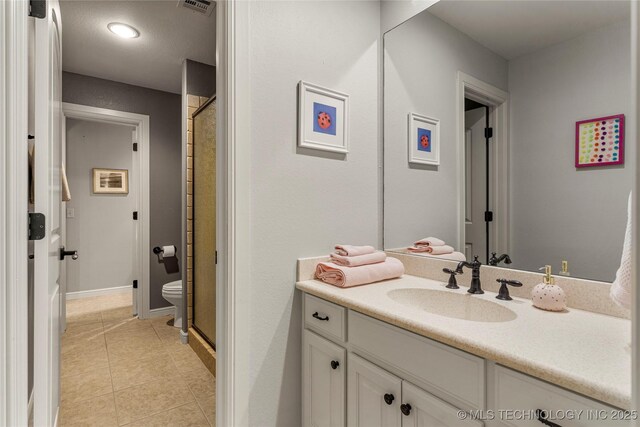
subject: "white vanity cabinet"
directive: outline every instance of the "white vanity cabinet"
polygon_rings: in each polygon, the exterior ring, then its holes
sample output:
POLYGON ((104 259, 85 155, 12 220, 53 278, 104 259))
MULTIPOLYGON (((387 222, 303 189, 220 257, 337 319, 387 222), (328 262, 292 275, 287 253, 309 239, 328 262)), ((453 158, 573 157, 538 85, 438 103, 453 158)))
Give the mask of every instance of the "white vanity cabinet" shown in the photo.
POLYGON ((459 409, 446 403, 412 384, 393 375, 360 357, 354 354, 349 354, 347 411, 349 427, 446 427, 457 426, 482 427, 482 423, 478 421, 464 420, 459 417, 459 409))
POLYGON ((615 419, 629 417, 625 412, 588 398, 398 327, 305 293, 304 297, 303 368, 303 425, 307 427, 478 427, 531 427, 547 425, 565 427, 630 426, 632 421, 615 419), (551 423, 542 422, 535 414, 538 409, 546 412, 551 423), (560 420, 556 415, 568 413, 560 420))
POLYGON ((303 336, 303 425, 321 427, 343 427, 345 422, 346 350, 306 329, 303 336))

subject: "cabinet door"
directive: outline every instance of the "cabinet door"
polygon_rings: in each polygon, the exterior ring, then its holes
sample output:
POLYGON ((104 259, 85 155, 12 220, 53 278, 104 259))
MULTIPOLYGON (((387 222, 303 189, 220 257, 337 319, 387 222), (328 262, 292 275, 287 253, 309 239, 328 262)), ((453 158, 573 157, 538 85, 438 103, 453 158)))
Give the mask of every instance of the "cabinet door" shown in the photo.
POLYGON ((355 355, 350 353, 349 357, 348 378, 348 426, 353 427, 401 427, 400 405, 401 401, 401 380, 378 367, 355 355))
POLYGON ((304 427, 341 427, 345 425, 345 349, 336 345, 306 329, 303 336, 303 421, 304 427))
POLYGON ((460 410, 407 382, 403 380, 402 387, 402 427, 482 427, 483 423, 475 420, 471 420, 459 416, 460 410))

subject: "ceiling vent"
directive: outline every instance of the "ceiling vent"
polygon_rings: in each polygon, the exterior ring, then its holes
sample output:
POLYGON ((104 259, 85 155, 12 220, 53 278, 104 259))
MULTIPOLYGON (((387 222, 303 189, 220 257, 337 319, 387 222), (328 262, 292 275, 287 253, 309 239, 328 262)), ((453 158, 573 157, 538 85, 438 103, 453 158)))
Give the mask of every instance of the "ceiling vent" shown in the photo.
POLYGON ((215 2, 207 0, 178 0, 178 7, 184 7, 191 10, 198 12, 207 16, 210 16, 215 8, 215 2))

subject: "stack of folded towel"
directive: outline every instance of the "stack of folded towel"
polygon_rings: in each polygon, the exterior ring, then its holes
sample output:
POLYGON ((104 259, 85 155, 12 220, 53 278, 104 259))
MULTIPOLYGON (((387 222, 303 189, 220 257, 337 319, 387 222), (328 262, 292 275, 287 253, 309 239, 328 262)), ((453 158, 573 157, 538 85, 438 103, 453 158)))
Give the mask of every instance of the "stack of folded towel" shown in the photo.
POLYGON ((413 253, 430 255, 440 257, 446 259, 463 261, 467 258, 460 252, 455 251, 454 248, 448 245, 441 239, 434 237, 426 237, 415 242, 413 247, 409 247, 408 250, 413 253))
POLYGON ((397 258, 387 258, 385 252, 377 251, 371 246, 336 245, 334 253, 330 254, 330 262, 320 262, 316 268, 316 278, 326 283, 340 287, 349 287, 362 285, 399 277, 404 273, 404 266, 397 258))

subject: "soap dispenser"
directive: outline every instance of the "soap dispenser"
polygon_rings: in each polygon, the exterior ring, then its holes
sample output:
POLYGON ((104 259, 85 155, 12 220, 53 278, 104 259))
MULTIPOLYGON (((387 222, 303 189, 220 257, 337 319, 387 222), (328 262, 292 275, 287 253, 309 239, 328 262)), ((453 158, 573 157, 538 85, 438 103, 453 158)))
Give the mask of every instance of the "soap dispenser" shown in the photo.
POLYGON ((562 276, 568 277, 572 276, 571 275, 568 269, 568 261, 564 260, 563 260, 561 264, 561 269, 558 274, 562 276))
POLYGON ((544 268, 545 272, 543 279, 543 283, 536 285, 532 291, 531 298, 534 306, 541 309, 549 311, 562 311, 566 309, 566 296, 564 290, 559 286, 555 285, 555 281, 551 274, 551 266, 547 264, 544 268))

